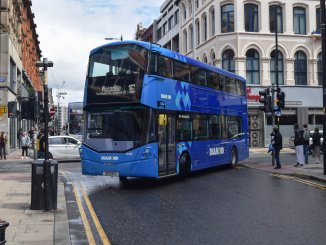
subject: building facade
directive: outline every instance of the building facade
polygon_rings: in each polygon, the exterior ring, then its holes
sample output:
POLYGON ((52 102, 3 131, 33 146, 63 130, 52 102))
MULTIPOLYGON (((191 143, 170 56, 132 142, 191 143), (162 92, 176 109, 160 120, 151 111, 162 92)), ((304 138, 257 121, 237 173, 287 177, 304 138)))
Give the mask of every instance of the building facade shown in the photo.
POLYGON ((279 88, 285 92, 285 109, 283 109, 279 118, 280 128, 286 146, 288 139, 293 133, 293 124, 297 123, 301 125, 308 124, 310 129, 322 125, 322 77, 320 18, 320 11, 319 0, 303 0, 299 1, 293 0, 280 1, 258 0, 180 0, 178 3, 180 15, 180 52, 189 56, 241 75, 247 79, 247 94, 249 102, 249 114, 250 140, 251 146, 264 146, 269 145, 272 120, 259 110, 259 91, 276 84, 278 79, 279 88), (277 30, 277 39, 278 53, 276 49, 276 37, 275 30, 277 30), (276 59, 278 63, 278 69, 276 69, 276 59))
POLYGON ((161 45, 164 47, 177 52, 180 52, 179 45, 179 9, 177 5, 175 0, 165 0, 163 4, 161 5, 160 10, 161 14, 157 20, 154 20, 153 27, 153 42, 161 45))
POLYGON ((20 128, 24 131, 28 131, 31 127, 35 126, 35 116, 34 105, 37 98, 41 97, 42 91, 41 81, 36 67, 35 62, 41 58, 41 52, 39 45, 38 37, 35 30, 36 26, 34 22, 34 16, 31 11, 31 0, 1 0, 0 25, 1 43, 0 44, 0 107, 5 108, 0 115, 0 131, 4 131, 8 139, 8 151, 17 147, 17 132, 20 128))

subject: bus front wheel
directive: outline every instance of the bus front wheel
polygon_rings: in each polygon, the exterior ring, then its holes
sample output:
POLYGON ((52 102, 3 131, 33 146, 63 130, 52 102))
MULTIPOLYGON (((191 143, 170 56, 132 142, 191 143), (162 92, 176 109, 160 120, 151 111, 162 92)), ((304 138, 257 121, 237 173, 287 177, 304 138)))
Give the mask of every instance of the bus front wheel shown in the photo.
POLYGON ((127 180, 128 180, 126 176, 119 176, 119 180, 122 182, 127 182, 127 180))
POLYGON ((183 153, 180 158, 179 163, 179 179, 184 180, 189 175, 190 171, 190 159, 187 153, 183 153))
POLYGON ((234 147, 233 146, 231 153, 231 162, 230 164, 232 168, 236 167, 238 161, 238 157, 236 148, 234 147))

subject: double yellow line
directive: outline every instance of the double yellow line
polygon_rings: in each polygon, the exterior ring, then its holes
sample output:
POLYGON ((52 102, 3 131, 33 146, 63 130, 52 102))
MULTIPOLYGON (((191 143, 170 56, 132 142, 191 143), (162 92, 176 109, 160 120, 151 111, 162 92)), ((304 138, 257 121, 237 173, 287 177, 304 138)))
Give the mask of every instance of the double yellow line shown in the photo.
POLYGON ((286 179, 292 180, 308 185, 313 187, 316 188, 323 190, 326 190, 326 186, 321 184, 316 183, 311 181, 306 180, 301 178, 284 175, 278 174, 271 174, 272 176, 281 178, 286 179))
MULTIPOLYGON (((93 222, 102 241, 102 244, 107 245, 111 245, 111 244, 97 216, 90 200, 86 192, 83 187, 79 185, 82 195, 84 199, 89 212, 92 218, 93 222)), ((89 245, 94 245, 96 244, 88 219, 79 194, 77 188, 73 183, 73 187, 76 198, 77 203, 81 216, 85 230, 89 245)))

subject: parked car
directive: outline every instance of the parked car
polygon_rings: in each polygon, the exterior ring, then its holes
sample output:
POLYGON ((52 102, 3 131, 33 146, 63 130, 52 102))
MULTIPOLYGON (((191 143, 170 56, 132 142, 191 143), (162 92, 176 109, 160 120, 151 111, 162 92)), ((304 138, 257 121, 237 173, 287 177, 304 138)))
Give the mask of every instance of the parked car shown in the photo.
MULTIPOLYGON (((294 135, 290 137, 289 140, 289 148, 294 149, 295 149, 294 142, 294 135)), ((310 131, 310 133, 309 146, 313 145, 312 144, 312 136, 314 132, 315 131, 310 131)), ((309 147, 309 153, 310 155, 312 152, 311 147, 309 147)), ((321 130, 318 132, 322 135, 323 135, 323 131, 321 130)), ((321 138, 321 142, 323 145, 323 138, 321 138)))
POLYGON ((70 136, 50 136, 49 139, 49 157, 50 159, 61 160, 80 160, 79 148, 82 143, 82 142, 70 136))

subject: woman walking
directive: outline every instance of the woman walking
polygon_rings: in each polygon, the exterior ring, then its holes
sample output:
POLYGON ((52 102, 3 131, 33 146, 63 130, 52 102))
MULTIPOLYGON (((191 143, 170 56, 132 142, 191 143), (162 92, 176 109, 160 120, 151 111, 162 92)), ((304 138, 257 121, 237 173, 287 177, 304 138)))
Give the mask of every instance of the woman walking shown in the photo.
POLYGON ((30 139, 27 133, 25 131, 21 140, 22 152, 22 159, 24 159, 24 151, 25 153, 25 159, 27 159, 28 152, 28 148, 30 144, 30 139))
POLYGON ((321 134, 319 132, 319 128, 316 127, 312 137, 313 156, 315 159, 315 163, 318 164, 320 163, 320 156, 321 140, 321 134))

